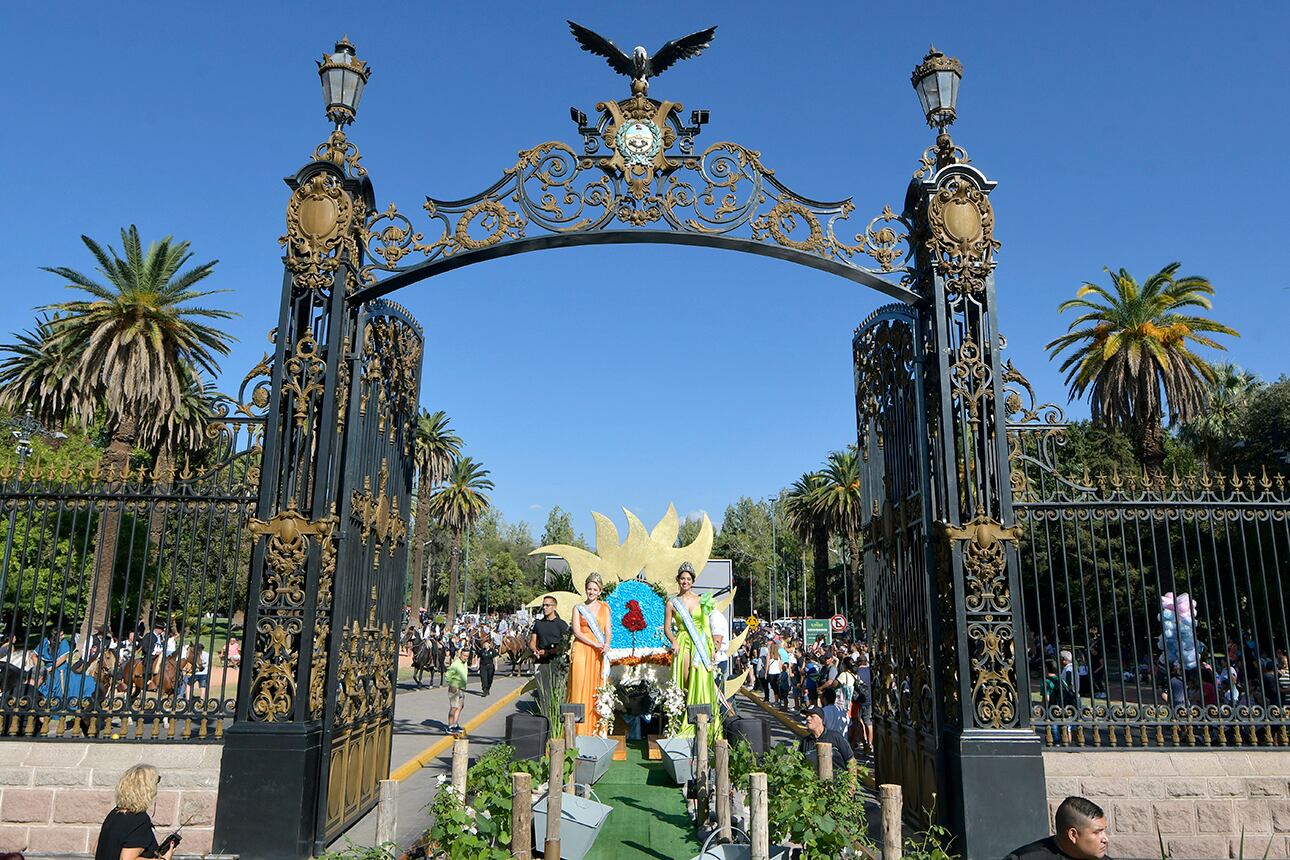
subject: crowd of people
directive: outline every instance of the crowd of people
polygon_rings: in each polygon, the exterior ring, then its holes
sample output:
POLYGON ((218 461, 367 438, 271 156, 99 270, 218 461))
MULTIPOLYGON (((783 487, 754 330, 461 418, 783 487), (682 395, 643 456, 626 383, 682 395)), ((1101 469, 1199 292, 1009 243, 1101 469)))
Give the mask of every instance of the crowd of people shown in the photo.
POLYGON ((199 695, 210 686, 210 653, 201 642, 186 640, 178 625, 157 619, 150 624, 142 618, 135 627, 119 637, 105 625, 86 636, 67 634, 55 627, 49 630, 34 649, 21 648, 12 632, 0 641, 0 681, 5 692, 15 692, 27 686, 46 698, 85 699, 110 690, 123 690, 133 695, 153 691, 183 699, 199 695))
POLYGON ((759 624, 756 633, 749 635, 735 658, 734 672, 738 673, 750 666, 753 687, 766 701, 786 710, 795 710, 810 719, 813 712, 821 721, 824 731, 836 734, 845 739, 850 750, 872 754, 872 678, 868 645, 862 642, 840 640, 828 643, 821 636, 808 645, 788 625, 777 628, 759 624))

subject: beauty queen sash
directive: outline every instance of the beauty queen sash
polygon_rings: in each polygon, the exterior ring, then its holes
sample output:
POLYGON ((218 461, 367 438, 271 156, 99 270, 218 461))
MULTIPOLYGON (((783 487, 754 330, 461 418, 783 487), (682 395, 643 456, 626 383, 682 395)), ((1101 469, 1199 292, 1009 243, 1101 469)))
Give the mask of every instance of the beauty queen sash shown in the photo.
POLYGON ((670 598, 674 616, 679 615, 693 643, 693 651, 703 666, 705 670, 711 672, 712 668, 709 657, 692 619, 690 612, 678 595, 677 597, 670 598))
MULTIPOLYGON (((589 629, 596 640, 602 645, 606 643, 606 637, 599 624, 594 614, 585 603, 578 603, 576 608, 583 621, 585 627, 589 629)), ((610 662, 607 657, 602 657, 602 677, 608 677, 610 666, 610 662)))

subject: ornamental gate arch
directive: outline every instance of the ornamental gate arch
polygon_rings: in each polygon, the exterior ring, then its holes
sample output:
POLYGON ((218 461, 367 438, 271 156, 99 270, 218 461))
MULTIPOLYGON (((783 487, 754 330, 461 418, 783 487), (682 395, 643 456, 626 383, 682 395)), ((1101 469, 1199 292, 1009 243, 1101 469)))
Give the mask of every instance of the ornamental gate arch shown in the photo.
POLYGON ((466 200, 424 199, 424 224, 390 204, 380 208, 358 150, 339 126, 289 182, 283 287, 268 384, 257 395, 266 413, 265 451, 255 531, 238 719, 226 735, 215 848, 253 860, 314 855, 374 805, 376 783, 388 772, 399 615, 402 602, 423 333, 409 313, 382 297, 433 275, 491 259, 553 247, 599 244, 674 243, 755 253, 833 273, 897 299, 857 329, 854 347, 858 444, 864 459, 866 604, 881 653, 874 673, 880 780, 903 783, 909 796, 930 809, 933 792, 966 857, 997 856, 1031 837, 1046 815, 1039 741, 1029 727, 1028 673, 1018 670, 1018 590, 995 305, 992 183, 945 134, 922 156, 899 215, 888 207, 863 225, 852 221, 852 201, 820 202, 795 193, 754 150, 733 142, 697 143, 706 111, 683 121, 681 103, 653 99, 635 81, 629 98, 599 102, 594 124, 575 109, 578 144, 551 141, 523 150, 496 182, 466 200))

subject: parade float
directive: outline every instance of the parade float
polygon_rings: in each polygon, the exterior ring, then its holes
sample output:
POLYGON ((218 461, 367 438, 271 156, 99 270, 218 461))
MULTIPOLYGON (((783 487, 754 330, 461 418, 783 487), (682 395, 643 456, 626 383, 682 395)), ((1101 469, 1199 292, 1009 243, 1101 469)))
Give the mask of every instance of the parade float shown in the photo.
MULTIPOLYGON (((603 599, 610 608, 610 669, 595 699, 601 734, 625 741, 648 736, 654 741, 672 734, 684 720, 686 703, 682 690, 671 682, 671 651, 663 629, 666 596, 676 592, 676 572, 685 562, 701 572, 708 560, 713 540, 713 526, 705 513, 695 539, 687 545, 677 546, 680 522, 674 505, 669 504, 666 514, 651 530, 632 512, 624 508, 628 529, 626 538, 621 540, 616 525, 605 515, 594 511, 595 551, 564 544, 550 544, 534 549, 532 555, 559 555, 569 566, 572 590, 548 591, 534 596, 528 605, 536 610, 546 594, 555 597, 560 617, 571 620, 575 606, 586 599, 584 584, 588 575, 597 571, 606 583, 603 599)), ((745 683, 742 675, 724 683, 721 693, 729 697, 745 683)), ((715 599, 715 608, 727 613, 735 594, 734 589, 715 599)), ((728 651, 735 654, 747 632, 730 641, 728 651)))

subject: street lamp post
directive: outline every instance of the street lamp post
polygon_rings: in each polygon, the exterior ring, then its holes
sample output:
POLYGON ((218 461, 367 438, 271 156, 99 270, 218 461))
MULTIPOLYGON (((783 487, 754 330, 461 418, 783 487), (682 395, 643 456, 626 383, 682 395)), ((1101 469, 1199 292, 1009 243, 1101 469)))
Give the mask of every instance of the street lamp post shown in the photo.
POLYGON ((923 60, 912 72, 911 82, 918 95, 928 126, 937 128, 936 148, 937 158, 936 166, 938 170, 954 161, 954 145, 947 129, 956 119, 957 96, 963 72, 962 63, 956 58, 947 56, 932 45, 923 60))

